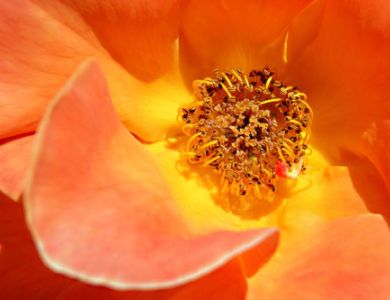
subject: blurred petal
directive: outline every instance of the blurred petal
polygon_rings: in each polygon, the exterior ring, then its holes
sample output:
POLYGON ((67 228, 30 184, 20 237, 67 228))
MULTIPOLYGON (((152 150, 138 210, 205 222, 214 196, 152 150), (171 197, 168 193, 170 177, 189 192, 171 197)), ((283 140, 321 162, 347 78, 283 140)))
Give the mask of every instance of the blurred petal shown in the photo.
MULTIPOLYGON (((106 74, 114 104, 119 116, 130 130, 145 140, 154 140, 163 138, 176 123, 176 115, 179 104, 191 100, 182 86, 178 74, 173 70, 163 78, 147 85, 131 76, 114 62, 101 46, 91 30, 75 12, 57 2, 33 2, 26 0, 17 0, 0 4, 0 138, 17 135, 22 133, 34 131, 48 104, 57 92, 85 58, 92 56, 97 57, 106 74)), ((153 69, 143 65, 146 70, 153 69)))
POLYGON ((6 142, 0 145, 0 163, 1 167, 0 176, 0 190, 14 200, 18 200, 23 191, 25 179, 27 173, 31 155, 32 145, 35 136, 27 136, 6 142))
POLYGON ((155 79, 165 72, 170 69, 173 63, 173 44, 178 34, 178 30, 181 14, 186 2, 181 0, 157 1, 138 0, 136 1, 122 1, 114 0, 106 1, 88 0, 84 1, 62 0, 62 1, 77 11, 91 27, 101 43, 115 59, 131 73, 141 79, 148 80, 155 79))
POLYGON ((25 201, 27 219, 42 258, 53 269, 91 283, 102 284, 118 289, 140 288, 151 289, 176 286, 196 279, 214 270, 241 253, 260 246, 267 238, 277 242, 277 231, 271 228, 239 232, 220 231, 201 236, 194 234, 180 214, 169 192, 166 184, 150 156, 141 145, 123 126, 116 117, 103 76, 96 63, 88 61, 77 73, 54 102, 43 121, 38 135, 32 171, 27 182, 25 201))
POLYGON ((369 299, 373 297, 377 299, 389 299, 390 293, 389 289, 390 281, 390 233, 387 225, 379 215, 366 215, 345 218, 326 223, 321 222, 304 227, 301 225, 294 230, 282 236, 281 244, 277 252, 265 267, 260 270, 253 278, 249 280, 248 299, 369 299))
MULTIPOLYGON (((373 123, 366 131, 362 136, 363 146, 363 151, 371 162, 374 164, 377 169, 381 174, 386 183, 388 189, 390 190, 390 158, 388 154, 390 150, 390 120, 384 120, 382 121, 373 123)), ((390 207, 390 202, 388 204, 390 207)))
MULTIPOLYGON (((189 82, 196 78, 202 78, 209 75, 214 68, 240 68, 246 70, 253 68, 261 68, 265 65, 276 67, 274 62, 270 60, 269 51, 275 41, 284 31, 295 15, 303 9, 310 1, 299 0, 295 1, 259 1, 255 0, 245 1, 232 0, 226 1, 203 1, 191 1, 187 7, 184 15, 180 38, 181 56, 181 64, 186 78, 189 82)), ((278 53, 281 59, 282 53, 278 53)))
POLYGON ((368 2, 363 0, 350 0, 346 1, 344 0, 349 9, 355 12, 358 20, 363 27, 367 26, 379 31, 383 33, 385 36, 390 37, 390 21, 389 17, 390 11, 390 3, 386 0, 377 0, 368 2))
POLYGON ((340 149, 345 149, 358 154, 360 150, 360 136, 373 121, 384 118, 388 110, 388 79, 390 75, 390 62, 387 58, 390 51, 389 39, 373 29, 363 25, 355 13, 345 1, 327 1, 322 24, 316 39, 309 45, 301 50, 301 55, 288 66, 288 77, 308 95, 310 104, 315 114, 315 119, 313 123, 313 142, 321 152, 325 153, 329 159, 340 162, 340 149))
POLYGON ((36 253, 35 248, 25 224, 22 205, 19 203, 15 203, 0 193, 0 242, 2 250, 0 253, 0 299, 54 299, 59 292, 63 290, 74 281, 52 272, 44 266, 36 253))

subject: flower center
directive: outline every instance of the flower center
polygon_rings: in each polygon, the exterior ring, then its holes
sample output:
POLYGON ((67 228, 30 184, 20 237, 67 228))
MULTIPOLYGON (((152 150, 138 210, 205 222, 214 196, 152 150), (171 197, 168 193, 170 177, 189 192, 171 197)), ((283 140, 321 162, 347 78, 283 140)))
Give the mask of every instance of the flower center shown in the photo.
POLYGON ((184 132, 189 138, 183 156, 191 164, 199 164, 214 169, 221 174, 221 191, 241 196, 251 193, 256 196, 270 200, 275 192, 279 178, 296 178, 306 167, 306 157, 309 151, 308 142, 310 135, 310 127, 313 117, 313 113, 307 101, 307 96, 295 87, 291 86, 286 86, 280 81, 275 79, 269 68, 262 70, 252 70, 248 76, 241 71, 234 69, 223 72, 215 69, 214 77, 208 77, 202 80, 195 80, 193 86, 196 99, 189 105, 180 108, 178 118, 184 132))

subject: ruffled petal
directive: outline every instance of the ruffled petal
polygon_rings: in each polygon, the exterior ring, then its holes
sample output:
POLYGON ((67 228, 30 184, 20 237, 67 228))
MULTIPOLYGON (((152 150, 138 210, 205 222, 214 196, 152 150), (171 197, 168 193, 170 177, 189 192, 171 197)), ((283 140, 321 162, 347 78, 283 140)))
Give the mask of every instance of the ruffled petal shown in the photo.
MULTIPOLYGON (((278 43, 278 37, 283 33, 295 15, 303 9, 310 1, 239 1, 235 0, 223 1, 207 1, 190 1, 184 14, 180 37, 181 57, 181 63, 184 75, 189 82, 195 79, 209 76, 214 68, 240 68, 247 71, 253 68, 261 68, 267 65, 275 66, 276 62, 271 61, 274 57, 274 43, 278 43)), ((282 53, 278 52, 279 62, 281 62, 282 53)))
POLYGON ((5 143, 0 145, 0 163, 1 167, 0 176, 0 191, 6 194, 14 200, 18 200, 23 191, 25 179, 27 173, 30 160, 32 147, 34 136, 25 136, 5 143))
POLYGON ((344 1, 327 1, 322 23, 315 40, 301 49, 301 55, 289 63, 288 78, 303 91, 307 94, 315 115, 313 126, 313 143, 332 160, 347 164, 348 162, 342 160, 340 153, 341 148, 356 153, 360 152, 360 138, 362 134, 374 120, 383 119, 388 113, 388 79, 390 75, 390 62, 387 58, 390 48, 389 38, 368 26, 364 26, 354 10, 344 1))
POLYGON ((101 71, 95 62, 87 62, 76 74, 53 103, 41 125, 33 158, 33 167, 28 179, 24 202, 29 226, 41 256, 52 269, 87 282, 109 286, 118 289, 155 289, 183 284, 203 276, 245 251, 261 246, 263 241, 272 239, 277 243, 277 231, 271 228, 240 232, 220 231, 201 236, 194 233, 180 214, 164 180, 161 176, 150 155, 117 119, 101 71))
POLYGON ((155 79, 170 69, 173 63, 173 44, 177 37, 180 18, 186 1, 176 0, 162 1, 147 1, 143 0, 131 1, 104 1, 90 0, 84 1, 64 0, 61 2, 65 3, 80 14, 93 31, 103 46, 111 55, 116 60, 127 70, 138 78, 145 80, 155 79))
POLYGON ((229 299, 228 297, 235 299, 243 299, 246 292, 246 280, 242 274, 240 266, 236 259, 217 270, 198 280, 176 288, 157 291, 120 291, 89 285, 60 275, 45 267, 39 258, 30 235, 25 225, 22 205, 13 203, 10 199, 0 193, 0 274, 1 278, 0 285, 0 299, 29 299, 33 300, 50 299, 81 299, 85 300, 101 298, 109 300, 142 299, 194 299, 207 298, 213 295, 219 299, 229 299))
POLYGON ((243 299, 246 292, 246 281, 236 260, 229 263, 206 276, 180 287, 158 291, 132 291, 122 292, 86 284, 60 275, 45 267, 39 258, 30 235, 25 225, 22 206, 14 203, 9 199, 0 194, 0 274, 1 278, 0 285, 0 293, 1 299, 29 299, 33 300, 50 299, 80 299, 84 300, 102 298, 109 300, 144 299, 196 299, 214 297, 218 299, 243 299))
POLYGON ((308 226, 301 226, 290 232, 285 232, 281 239, 281 244, 276 253, 266 266, 259 271, 256 276, 249 280, 248 299, 368 299, 373 297, 377 299, 388 299, 390 295, 389 287, 390 283, 390 234, 388 226, 379 215, 366 215, 345 218, 326 223, 315 223, 308 226))

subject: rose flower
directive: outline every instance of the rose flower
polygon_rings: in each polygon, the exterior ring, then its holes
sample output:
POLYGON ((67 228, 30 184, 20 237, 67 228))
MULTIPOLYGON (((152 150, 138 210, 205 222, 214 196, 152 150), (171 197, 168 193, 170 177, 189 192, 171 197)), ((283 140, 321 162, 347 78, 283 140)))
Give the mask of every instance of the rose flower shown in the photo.
POLYGON ((13 0, 0 3, 0 188, 2 192, 0 216, 0 295, 2 299, 284 299, 386 299, 390 298, 389 167, 389 123, 387 82, 390 77, 390 5, 385 1, 235 1, 179 1, 13 0))

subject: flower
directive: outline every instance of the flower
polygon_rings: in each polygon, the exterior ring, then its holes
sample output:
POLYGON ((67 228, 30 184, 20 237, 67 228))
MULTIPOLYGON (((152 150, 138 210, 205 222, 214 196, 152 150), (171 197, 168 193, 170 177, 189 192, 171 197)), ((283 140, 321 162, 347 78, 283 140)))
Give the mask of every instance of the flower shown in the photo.
POLYGON ((389 26, 384 1, 367 4, 360 1, 294 1, 286 2, 236 1, 167 1, 106 2, 40 1, 17 0, 0 4, 1 42, 0 102, 1 108, 0 188, 15 200, 22 194, 26 222, 41 258, 52 271, 44 267, 38 258, 24 224, 21 205, 2 198, 0 240, 2 281, 0 285, 4 298, 24 298, 40 294, 45 298, 161 298, 288 298, 366 298, 373 294, 378 298, 388 298, 390 238, 387 225, 380 213, 389 218, 388 191, 386 81, 389 76, 389 26), (240 68, 248 71, 271 63, 283 80, 300 86, 307 94, 316 116, 313 125, 313 146, 316 150, 310 159, 311 173, 281 191, 283 199, 268 204, 262 202, 248 214, 239 216, 228 213, 214 203, 210 186, 200 179, 211 172, 203 170, 184 175, 176 165, 180 158, 179 150, 165 141, 178 133, 177 109, 193 98, 185 84, 206 76, 215 68, 240 68), (117 289, 149 289, 157 291, 117 291, 88 285, 98 284, 117 289), (178 35, 180 53, 175 61, 173 44, 178 35))

